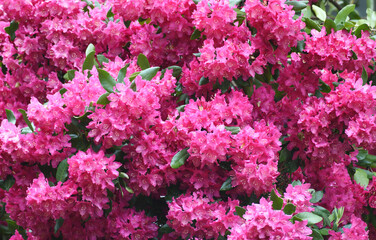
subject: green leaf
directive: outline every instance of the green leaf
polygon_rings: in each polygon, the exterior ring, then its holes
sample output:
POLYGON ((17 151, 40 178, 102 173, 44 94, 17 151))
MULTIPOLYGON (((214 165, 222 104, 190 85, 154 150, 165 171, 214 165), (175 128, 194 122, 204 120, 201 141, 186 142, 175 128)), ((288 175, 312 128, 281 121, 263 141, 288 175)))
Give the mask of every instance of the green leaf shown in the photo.
POLYGON ((270 196, 270 200, 273 202, 272 206, 274 210, 281 210, 283 205, 283 199, 279 197, 278 196, 275 192, 275 190, 273 189, 270 196))
POLYGON ((167 225, 169 224, 165 224, 159 228, 159 232, 165 234, 166 232, 166 234, 176 231, 169 226, 167 225))
POLYGON ((360 38, 362 33, 362 31, 370 31, 370 30, 369 26, 365 23, 357 27, 353 34, 358 38, 360 38))
POLYGON ((330 34, 332 31, 333 28, 334 32, 336 31, 336 25, 332 19, 328 18, 327 18, 324 23, 324 24, 327 34, 330 34))
POLYGON ((26 111, 22 109, 18 109, 18 110, 22 115, 24 120, 28 126, 31 130, 33 133, 34 131, 34 127, 33 125, 28 118, 27 115, 26 111))
POLYGON ((141 73, 139 72, 135 72, 133 73, 129 76, 129 80, 132 81, 141 73))
POLYGON ((33 132, 29 127, 25 127, 21 129, 21 134, 26 134, 33 133, 33 132))
POLYGON ((70 69, 72 70, 68 70, 67 73, 62 77, 66 80, 69 81, 74 79, 75 75, 75 72, 78 70, 70 69))
POLYGON ((232 189, 232 185, 231 183, 232 181, 230 177, 229 178, 228 177, 222 185, 220 189, 220 191, 228 191, 232 189))
POLYGON ((318 203, 323 197, 323 191, 315 191, 312 195, 312 197, 310 201, 312 203, 318 203))
POLYGON ((119 175, 120 178, 124 178, 129 179, 129 177, 126 173, 122 172, 120 172, 119 175))
POLYGON ((327 84, 321 80, 319 80, 319 84, 320 82, 321 84, 319 88, 321 92, 327 93, 331 92, 331 87, 327 84))
POLYGON ((233 134, 235 135, 236 134, 240 132, 240 127, 229 126, 225 126, 225 129, 229 131, 233 134))
POLYGON ((103 66, 103 62, 108 63, 109 63, 109 59, 107 58, 102 54, 98 54, 97 57, 98 60, 102 68, 103 66))
POLYGON ((172 75, 174 76, 172 77, 178 78, 182 72, 182 68, 179 66, 170 66, 166 68, 170 70, 172 69, 173 71, 172 75))
POLYGON ((310 29, 314 29, 318 31, 321 31, 321 29, 319 25, 315 22, 309 18, 304 17, 303 16, 302 21, 305 22, 307 28, 310 29))
POLYGON ((54 233, 57 233, 60 228, 63 224, 64 223, 64 219, 60 217, 61 218, 57 219, 54 227, 54 233))
POLYGON ((296 217, 301 219, 304 220, 308 220, 308 225, 312 225, 320 222, 324 219, 322 217, 310 212, 302 212, 295 215, 296 217))
POLYGON ((104 105, 104 106, 108 104, 109 102, 110 104, 110 102, 107 97, 111 94, 108 92, 103 94, 98 98, 97 103, 97 104, 104 105))
POLYGON ((117 82, 115 80, 107 71, 101 69, 97 69, 98 73, 98 77, 103 88, 108 92, 112 93, 115 91, 113 90, 117 82))
POLYGON ((143 70, 150 68, 150 64, 147 58, 144 54, 139 54, 137 60, 137 65, 143 70))
POLYGON ((313 206, 315 210, 314 211, 315 214, 320 216, 324 218, 323 219, 324 226, 329 226, 331 225, 331 221, 329 219, 330 212, 326 209, 320 206, 313 206))
POLYGON ((292 5, 295 12, 300 11, 306 8, 308 3, 310 2, 306 1, 288 1, 286 2, 285 3, 285 4, 290 5, 292 5))
POLYGON ((63 183, 67 177, 68 175, 68 168, 69 166, 67 162, 67 159, 62 160, 58 166, 56 174, 56 179, 59 183, 59 181, 63 183))
POLYGON ((318 232, 320 231, 316 229, 312 229, 312 234, 310 236, 314 238, 311 240, 324 240, 324 239, 320 232, 318 232))
POLYGON ((193 53, 194 56, 199 57, 201 56, 201 53, 193 53))
POLYGON ((149 80, 149 81, 156 75, 160 68, 161 67, 152 67, 141 71, 139 74, 144 80, 149 80))
POLYGON ((93 68, 95 59, 94 60, 95 54, 95 49, 94 45, 90 43, 88 47, 87 48, 85 53, 86 57, 83 64, 82 71, 87 70, 85 69, 91 70, 93 68))
POLYGON ((319 230, 320 233, 325 236, 329 235, 329 230, 331 230, 327 228, 323 228, 319 230))
POLYGON ((350 4, 341 9, 338 13, 334 20, 334 21, 336 25, 343 24, 345 22, 348 15, 355 10, 355 4, 350 4))
POLYGON ((121 68, 118 74, 117 79, 119 83, 124 83, 124 79, 126 75, 127 71, 127 67, 128 68, 130 64, 128 63, 122 68, 121 68))
POLYGON ((114 13, 112 11, 112 6, 108 11, 106 15, 107 18, 113 18, 114 17, 114 13))
POLYGON ((13 186, 15 182, 15 178, 11 175, 8 175, 5 180, 0 180, 0 188, 5 189, 3 190, 9 191, 9 189, 13 186))
POLYGON ((6 109, 5 109, 8 122, 15 124, 16 124, 16 118, 12 110, 6 109))
POLYGON ((66 91, 67 93, 67 89, 65 88, 61 88, 59 91, 59 93, 63 96, 66 91))
POLYGON ((363 65, 362 73, 361 77, 363 81, 363 85, 366 85, 368 81, 368 74, 365 68, 364 67, 363 65))
POLYGON ((173 157, 170 165, 172 169, 173 168, 176 169, 182 166, 188 158, 190 156, 187 150, 190 148, 185 148, 183 149, 174 155, 174 157, 173 157))
POLYGON ((321 8, 315 5, 312 5, 312 9, 316 16, 316 17, 322 21, 325 21, 326 19, 326 12, 321 8))
POLYGON ((14 20, 12 20, 9 27, 5 27, 4 29, 6 33, 10 36, 10 40, 13 41, 14 41, 15 37, 16 37, 15 33, 18 29, 19 27, 19 23, 14 20))
POLYGON ((290 203, 286 204, 286 205, 283 210, 284 213, 288 215, 292 215, 296 210, 296 206, 290 203))
POLYGON ((301 181, 297 180, 295 181, 293 181, 292 184, 293 187, 300 185, 302 185, 301 181))
POLYGON ((184 112, 184 109, 186 105, 183 105, 179 106, 176 108, 179 113, 182 112, 184 112))
POLYGON ((204 77, 205 76, 201 77, 200 81, 199 82, 200 87, 201 86, 206 84, 209 83, 209 79, 204 77))
POLYGON ((242 207, 238 206, 235 206, 236 215, 241 216, 239 217, 244 217, 242 216, 246 213, 246 209, 242 207))
POLYGON ((201 34, 201 30, 200 32, 198 29, 195 29, 190 38, 190 40, 194 40, 200 38, 201 34))
POLYGON ((354 179, 356 182, 357 183, 365 188, 367 187, 369 183, 369 178, 368 180, 367 173, 362 169, 358 168, 357 170, 356 168, 356 171, 354 175, 354 179))

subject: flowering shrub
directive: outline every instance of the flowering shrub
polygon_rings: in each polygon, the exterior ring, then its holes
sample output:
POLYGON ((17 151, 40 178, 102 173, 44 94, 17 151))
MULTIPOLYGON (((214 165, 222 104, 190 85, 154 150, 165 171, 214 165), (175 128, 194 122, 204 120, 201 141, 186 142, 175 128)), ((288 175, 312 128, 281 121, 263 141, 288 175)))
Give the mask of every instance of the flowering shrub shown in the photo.
POLYGON ((374 33, 376 12, 367 9, 367 19, 360 19, 353 5, 341 5, 333 1, 237 0, 136 0, 132 1, 110 0, 0 0, 0 233, 4 239, 236 239, 375 239, 376 233, 376 133, 376 46, 374 33))

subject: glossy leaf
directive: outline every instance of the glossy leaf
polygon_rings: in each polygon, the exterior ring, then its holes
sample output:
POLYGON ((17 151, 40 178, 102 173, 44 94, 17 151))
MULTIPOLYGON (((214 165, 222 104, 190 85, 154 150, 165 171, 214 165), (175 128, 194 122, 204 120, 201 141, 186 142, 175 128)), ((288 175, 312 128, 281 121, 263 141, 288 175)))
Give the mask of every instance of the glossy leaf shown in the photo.
POLYGON ((231 183, 232 181, 230 177, 226 179, 226 180, 222 185, 220 189, 220 191, 228 191, 232 189, 232 185, 231 183))
POLYGON ((130 64, 128 63, 122 68, 121 68, 118 74, 117 79, 119 83, 124 83, 124 79, 126 75, 127 71, 128 68, 130 64))
POLYGON ((93 44, 89 44, 85 52, 86 57, 83 64, 82 71, 87 70, 91 70, 93 68, 95 60, 95 48, 93 44))
POLYGON ((190 40, 194 40, 200 38, 201 34, 201 30, 200 32, 198 29, 195 29, 190 38, 190 40))
POLYGON ((322 20, 320 21, 325 21, 326 19, 326 12, 321 8, 316 5, 312 5, 312 9, 318 19, 322 20))
POLYGON ((158 72, 160 68, 161 67, 152 67, 141 71, 139 74, 144 80, 148 80, 150 81, 158 72))
POLYGON ((101 69, 97 69, 98 73, 98 77, 103 88, 108 92, 113 93, 114 91, 114 87, 115 87, 117 82, 115 80, 107 71, 101 69))
POLYGON ((315 22, 309 18, 304 17, 303 19, 302 17, 302 21, 305 22, 307 28, 312 29, 314 29, 318 31, 321 31, 321 29, 319 25, 315 22))
POLYGON ((278 196, 275 192, 275 190, 273 189, 270 196, 270 200, 273 202, 272 206, 274 210, 281 210, 283 205, 283 199, 279 197, 278 196))
POLYGON ((229 126, 225 126, 225 129, 229 131, 233 134, 235 134, 239 133, 241 129, 239 128, 241 127, 229 126))
POLYGON ((293 10, 296 11, 300 11, 306 8, 308 3, 310 2, 308 1, 288 1, 284 4, 291 5, 293 6, 293 10))
POLYGON ((209 83, 209 79, 204 77, 201 77, 200 81, 199 82, 200 87, 201 86, 206 84, 209 83))
POLYGON ((368 81, 368 74, 365 68, 364 69, 364 65, 362 69, 362 73, 361 77, 363 81, 363 85, 366 85, 368 81))
POLYGON ((67 179, 68 173, 68 168, 69 166, 67 162, 67 159, 65 159, 59 163, 56 174, 56 180, 59 182, 65 182, 66 177, 67 179))
POLYGON ((18 109, 18 110, 22 115, 24 120, 28 126, 32 131, 33 133, 34 131, 34 127, 33 125, 28 118, 27 115, 26 111, 22 109, 18 109))
POLYGON ((246 213, 246 209, 242 207, 238 206, 235 206, 236 214, 237 215, 241 217, 244 217, 242 216, 246 213))
POLYGON ((356 171, 354 175, 354 179, 356 183, 357 183, 365 188, 368 186, 369 182, 369 178, 367 177, 367 173, 362 169, 358 168, 357 170, 356 168, 356 171))
POLYGON ((304 220, 308 220, 308 225, 312 225, 320 222, 324 219, 322 217, 310 212, 302 212, 295 215, 295 216, 300 219, 304 220))
POLYGON ((143 70, 150 68, 150 64, 147 58, 144 54, 139 54, 137 60, 137 65, 143 70))
POLYGON ((12 110, 6 109, 5 109, 8 122, 15 124, 16 124, 16 118, 12 110))
POLYGON ((172 72, 173 77, 178 78, 182 72, 182 68, 179 66, 170 66, 166 68, 174 71, 173 72, 173 74, 172 72))
POLYGON ((171 164, 170 163, 171 168, 172 168, 176 169, 183 165, 190 155, 189 154, 187 150, 190 148, 185 148, 183 149, 177 153, 175 155, 172 159, 171 164))
POLYGON ((103 94, 98 98, 97 103, 98 104, 103 105, 107 105, 109 102, 110 104, 110 102, 107 97, 111 94, 108 92, 103 94))
POLYGON ((332 31, 333 29, 334 31, 335 32, 337 28, 336 29, 336 25, 335 23, 332 19, 328 18, 327 18, 324 23, 324 24, 327 34, 330 34, 332 31))
POLYGON ((67 73, 62 77, 66 80, 69 81, 74 79, 75 75, 75 72, 78 70, 70 69, 72 70, 68 70, 67 73))
POLYGON ((312 197, 310 201, 312 203, 318 203, 323 197, 323 191, 315 191, 312 195, 312 197))
POLYGON ((60 229, 64 222, 64 219, 60 217, 61 218, 57 219, 54 227, 54 233, 57 233, 59 229, 60 229))
POLYGON ((349 14, 355 10, 355 4, 350 4, 341 9, 338 13, 334 20, 334 22, 337 24, 335 25, 343 24, 346 20, 349 14))

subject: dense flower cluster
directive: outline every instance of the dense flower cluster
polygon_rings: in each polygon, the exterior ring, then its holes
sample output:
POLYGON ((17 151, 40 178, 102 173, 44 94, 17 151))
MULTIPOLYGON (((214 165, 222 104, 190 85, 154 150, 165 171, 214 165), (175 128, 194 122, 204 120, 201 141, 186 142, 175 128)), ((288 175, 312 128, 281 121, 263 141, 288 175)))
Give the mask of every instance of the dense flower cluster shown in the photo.
POLYGON ((375 231, 376 183, 373 172, 376 165, 376 98, 375 64, 376 44, 365 26, 346 20, 350 5, 333 21, 330 16, 324 24, 321 16, 310 19, 311 9, 317 14, 315 2, 274 0, 178 0, 97 0, 0 0, 0 227, 3 239, 209 239, 371 239, 375 231))

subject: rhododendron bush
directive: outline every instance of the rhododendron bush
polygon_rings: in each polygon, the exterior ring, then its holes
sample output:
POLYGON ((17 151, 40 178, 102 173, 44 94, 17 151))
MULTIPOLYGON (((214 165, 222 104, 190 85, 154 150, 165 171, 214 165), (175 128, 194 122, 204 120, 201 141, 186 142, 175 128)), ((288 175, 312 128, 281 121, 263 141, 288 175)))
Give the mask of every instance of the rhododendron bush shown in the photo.
POLYGON ((360 19, 353 5, 340 4, 334 1, 236 0, 99 0, 0 0, 0 231, 3 239, 232 239, 315 239, 375 239, 376 227, 376 124, 376 80, 375 67, 376 45, 374 33, 376 13, 369 9, 367 18, 360 19))

